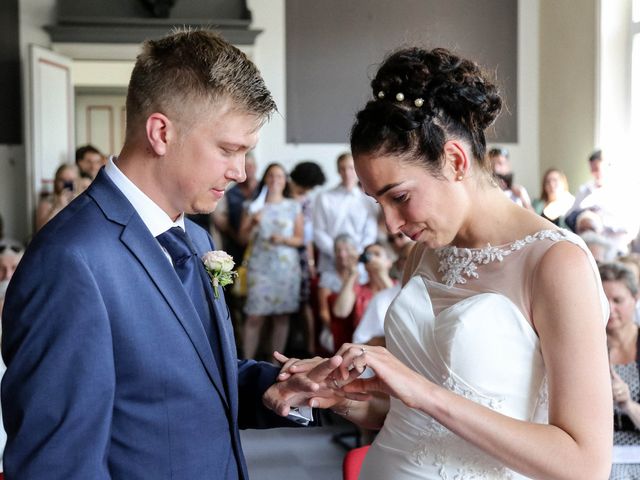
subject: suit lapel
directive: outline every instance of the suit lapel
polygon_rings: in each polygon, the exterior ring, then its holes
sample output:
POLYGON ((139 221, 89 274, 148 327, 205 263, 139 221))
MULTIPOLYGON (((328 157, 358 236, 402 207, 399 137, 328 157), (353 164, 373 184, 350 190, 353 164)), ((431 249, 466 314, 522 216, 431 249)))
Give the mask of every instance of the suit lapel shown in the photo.
POLYGON ((224 298, 224 294, 220 291, 220 297, 215 299, 211 285, 207 289, 207 293, 209 297, 213 302, 215 323, 214 328, 218 328, 221 347, 223 352, 225 376, 227 384, 227 390, 231 407, 234 414, 233 418, 237 418, 238 401, 237 370, 237 354, 235 346, 235 340, 229 319, 229 312, 224 298))
POLYGON ((131 205, 105 174, 101 171, 87 193, 94 198, 108 218, 124 226, 120 239, 143 266, 152 281, 160 291, 183 328, 189 338, 201 360, 212 382, 227 406, 229 402, 222 381, 221 377, 203 327, 197 312, 170 263, 153 237, 146 226, 131 205))
MULTIPOLYGON (((223 360, 224 377, 226 384, 229 400, 234 418, 237 418, 238 401, 237 394, 237 355, 232 327, 229 319, 230 317, 224 296, 223 289, 219 287, 219 298, 215 298, 214 292, 204 266, 201 270, 205 278, 206 287, 205 289, 207 297, 213 313, 213 328, 217 328, 223 360)), ((197 239, 189 224, 185 224, 187 232, 192 240, 199 255, 202 256, 208 247, 213 248, 213 245, 207 245, 203 248, 201 244, 197 239)))

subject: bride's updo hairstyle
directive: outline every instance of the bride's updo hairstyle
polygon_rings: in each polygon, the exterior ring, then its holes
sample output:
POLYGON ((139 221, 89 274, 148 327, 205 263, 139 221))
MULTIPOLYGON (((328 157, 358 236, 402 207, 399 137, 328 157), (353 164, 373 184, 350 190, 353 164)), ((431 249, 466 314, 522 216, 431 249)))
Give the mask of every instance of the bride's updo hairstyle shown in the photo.
POLYGON ((424 166, 436 176, 441 173, 444 143, 453 137, 468 142, 476 160, 483 169, 490 173, 491 167, 485 160, 486 142, 484 132, 494 121, 500 112, 502 104, 497 87, 486 78, 476 63, 458 57, 446 49, 438 48, 429 51, 418 48, 400 49, 389 56, 381 66, 371 84, 374 98, 358 114, 351 132, 351 148, 354 155, 397 155, 415 161, 424 166))

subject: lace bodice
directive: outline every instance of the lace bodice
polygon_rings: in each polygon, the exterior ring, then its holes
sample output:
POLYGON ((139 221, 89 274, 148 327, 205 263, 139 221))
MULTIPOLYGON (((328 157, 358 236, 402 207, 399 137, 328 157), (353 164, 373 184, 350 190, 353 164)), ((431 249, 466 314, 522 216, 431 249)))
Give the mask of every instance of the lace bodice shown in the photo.
POLYGON ((521 240, 517 240, 506 246, 493 246, 489 245, 480 249, 459 248, 454 246, 449 246, 436 250, 439 261, 438 271, 443 274, 442 281, 448 286, 452 286, 457 283, 462 284, 467 282, 466 278, 478 278, 478 266, 492 262, 502 262, 505 257, 530 245, 538 240, 549 239, 556 241, 564 237, 564 230, 542 230, 521 240))
MULTIPOLYGON (((385 323, 387 348, 403 362, 429 380, 488 408, 517 419, 543 423, 547 421, 548 405, 544 363, 538 338, 529 319, 532 273, 545 252, 559 241, 567 240, 577 244, 588 254, 586 247, 576 235, 560 230, 545 230, 505 246, 476 249, 462 249, 451 247, 430 251, 420 246, 409 265, 413 274, 389 309, 385 323)), ((408 408, 393 398, 389 414, 365 461, 360 478, 365 480, 408 479, 436 480, 519 479, 523 478, 450 431, 425 413, 408 408)), ((603 295, 603 317, 606 312, 606 300, 603 295)), ((597 269, 589 256, 596 278, 597 269)))

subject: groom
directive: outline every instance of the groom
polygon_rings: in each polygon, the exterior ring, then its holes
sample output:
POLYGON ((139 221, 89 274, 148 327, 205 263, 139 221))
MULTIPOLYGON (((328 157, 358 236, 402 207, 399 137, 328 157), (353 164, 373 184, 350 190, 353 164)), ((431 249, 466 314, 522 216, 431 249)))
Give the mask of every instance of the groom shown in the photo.
POLYGON ((127 96, 126 140, 119 157, 110 159, 88 190, 60 213, 34 238, 10 286, 3 315, 2 353, 8 368, 2 384, 2 406, 8 438, 4 462, 7 479, 247 479, 238 429, 296 425, 266 409, 262 403, 263 393, 270 405, 291 404, 293 395, 303 404, 332 366, 273 385, 278 370, 270 364, 237 360, 231 323, 223 295, 215 296, 199 258, 207 251, 216 250, 209 235, 184 217, 184 213, 211 213, 230 183, 245 180, 244 156, 256 145, 260 128, 276 107, 257 69, 244 54, 211 32, 190 30, 145 43, 133 70, 127 96))

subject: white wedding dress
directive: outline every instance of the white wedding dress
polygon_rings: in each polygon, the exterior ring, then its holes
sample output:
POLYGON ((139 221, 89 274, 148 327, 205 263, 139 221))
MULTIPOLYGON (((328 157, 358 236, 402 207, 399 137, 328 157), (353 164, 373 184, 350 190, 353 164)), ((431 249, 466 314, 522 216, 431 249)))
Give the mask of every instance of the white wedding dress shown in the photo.
MULTIPOLYGON (((545 230, 506 246, 469 249, 447 247, 433 251, 417 246, 408 266, 412 275, 389 309, 385 322, 387 348, 405 364, 431 381, 467 398, 510 417, 540 423, 547 422, 547 403, 545 369, 538 338, 529 320, 532 273, 546 250, 559 241, 570 241, 586 251, 600 285, 596 264, 579 236, 564 230, 545 230)), ((383 427, 367 454, 360 475, 361 480, 432 480, 522 479, 527 478, 510 470, 493 458, 450 431, 427 414, 410 408, 392 397, 391 407, 383 427)), ((603 322, 608 318, 608 302, 601 291, 603 322)))

